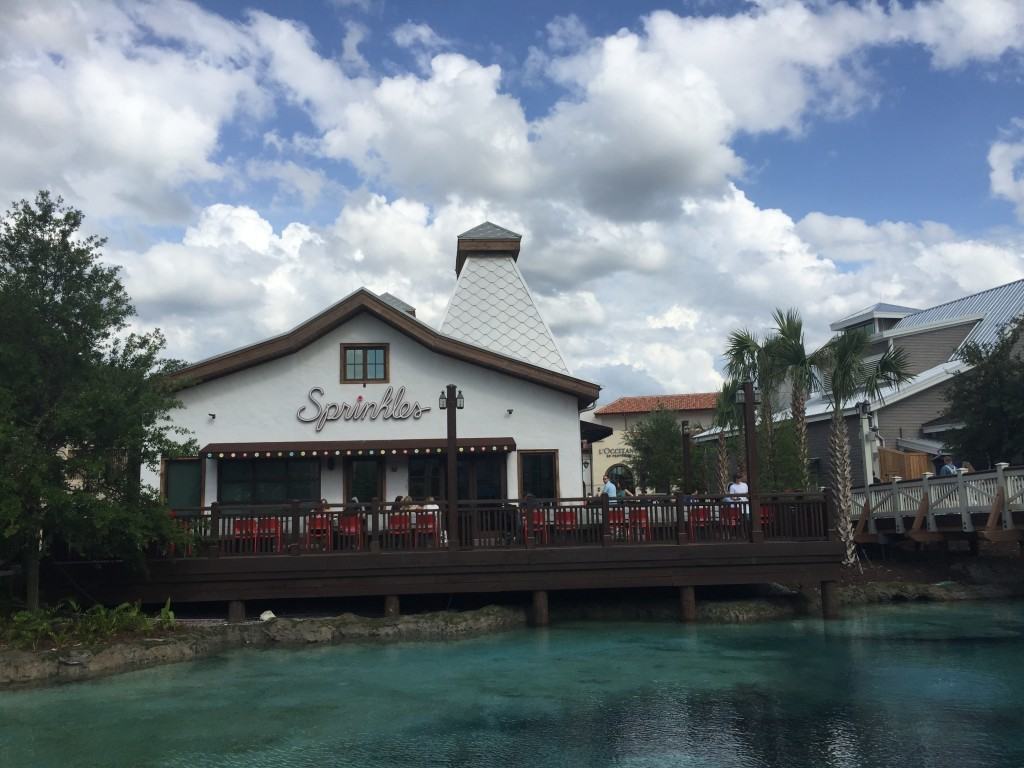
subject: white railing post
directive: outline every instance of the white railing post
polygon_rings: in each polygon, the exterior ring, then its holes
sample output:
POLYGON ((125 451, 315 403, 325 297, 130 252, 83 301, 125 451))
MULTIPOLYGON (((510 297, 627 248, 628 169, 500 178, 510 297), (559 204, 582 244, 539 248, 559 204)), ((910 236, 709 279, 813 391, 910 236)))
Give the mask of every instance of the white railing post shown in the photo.
POLYGON ((957 486, 958 500, 962 523, 962 530, 965 532, 972 532, 975 530, 967 497, 967 490, 965 485, 964 476, 967 470, 961 467, 956 470, 957 474, 957 486))
POLYGON ((894 476, 891 478, 892 488, 891 495, 895 526, 896 533, 903 534, 904 529, 902 509, 900 500, 901 496, 897 483, 903 479, 899 476, 894 476))
POLYGON ((930 532, 936 532, 937 528, 934 517, 934 512, 930 496, 930 486, 929 481, 935 474, 931 472, 925 472, 922 476, 922 497, 927 499, 928 509, 926 519, 926 529, 930 532))
POLYGON ((1010 465, 1006 462, 997 462, 995 466, 997 477, 997 495, 1002 492, 1002 524, 1005 531, 1013 528, 1012 514, 1010 510, 1010 497, 1008 484, 1005 471, 1010 465))

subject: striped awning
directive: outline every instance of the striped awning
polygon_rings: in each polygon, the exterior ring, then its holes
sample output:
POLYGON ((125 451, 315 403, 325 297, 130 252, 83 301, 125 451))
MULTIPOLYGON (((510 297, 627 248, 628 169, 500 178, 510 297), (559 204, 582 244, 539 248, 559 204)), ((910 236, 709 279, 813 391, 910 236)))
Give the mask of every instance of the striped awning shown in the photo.
MULTIPOLYGON (((199 456, 212 459, 253 458, 316 457, 325 456, 389 456, 432 455, 443 454, 447 449, 447 442, 444 438, 365 441, 306 441, 211 443, 201 448, 199 456)), ((504 453, 516 450, 515 440, 510 437, 493 438, 459 438, 457 444, 459 453, 477 454, 504 453)))

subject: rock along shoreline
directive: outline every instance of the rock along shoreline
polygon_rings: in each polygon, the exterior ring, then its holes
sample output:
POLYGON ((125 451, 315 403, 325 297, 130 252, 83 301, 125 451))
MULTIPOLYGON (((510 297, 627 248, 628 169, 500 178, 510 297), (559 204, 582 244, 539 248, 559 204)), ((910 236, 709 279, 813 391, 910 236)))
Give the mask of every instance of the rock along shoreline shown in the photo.
MULTIPOLYGON (((92 679, 149 667, 197 660, 240 648, 298 647, 356 642, 390 642, 457 639, 517 629, 527 625, 527 611, 522 607, 492 605, 475 610, 434 612, 387 618, 372 618, 349 614, 320 618, 277 618, 264 622, 186 626, 180 632, 164 636, 119 641, 100 647, 25 651, 0 648, 0 691, 92 679)), ((1024 597, 1024 584, 967 584, 959 583, 871 582, 839 585, 840 603, 848 607, 909 601, 950 602, 1024 597)), ((779 588, 775 594, 750 599, 699 601, 696 621, 707 623, 747 623, 789 619, 815 614, 821 609, 817 589, 779 588)), ((552 605, 552 616, 556 621, 601 620, 677 620, 677 606, 668 601, 604 601, 595 599, 552 605)))

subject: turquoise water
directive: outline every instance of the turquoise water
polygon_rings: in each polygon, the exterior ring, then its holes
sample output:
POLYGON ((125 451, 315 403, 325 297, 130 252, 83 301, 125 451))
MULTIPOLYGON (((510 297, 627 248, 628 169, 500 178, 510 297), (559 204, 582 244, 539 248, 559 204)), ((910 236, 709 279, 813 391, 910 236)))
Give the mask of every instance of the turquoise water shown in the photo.
POLYGON ((828 625, 815 619, 744 626, 653 624, 574 624, 455 642, 236 652, 196 663, 145 670, 95 682, 0 694, 0 766, 275 766, 283 768, 314 766, 581 766, 876 767, 1024 767, 1024 603, 949 606, 902 606, 867 610, 828 625))

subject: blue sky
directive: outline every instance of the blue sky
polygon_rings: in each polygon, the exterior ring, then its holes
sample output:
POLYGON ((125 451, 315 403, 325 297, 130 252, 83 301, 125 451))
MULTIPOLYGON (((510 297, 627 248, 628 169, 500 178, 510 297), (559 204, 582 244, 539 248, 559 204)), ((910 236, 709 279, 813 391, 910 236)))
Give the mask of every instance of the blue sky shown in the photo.
POLYGON ((733 327, 764 328, 774 306, 798 306, 814 342, 826 338, 828 322, 876 300, 924 306, 1023 277, 1024 4, 1016 0, 940 0, 902 3, 740 2, 611 3, 487 2, 130 3, 98 0, 78 7, 62 2, 16 3, 0 36, 0 163, 0 191, 11 200, 47 186, 85 210, 92 230, 110 237, 106 258, 120 265, 139 309, 139 328, 162 327, 173 355, 194 359, 281 331, 362 285, 405 297, 426 321, 438 324, 453 284, 454 236, 486 218, 525 234, 520 265, 573 370, 615 394, 707 390, 719 385, 723 339, 733 327))

